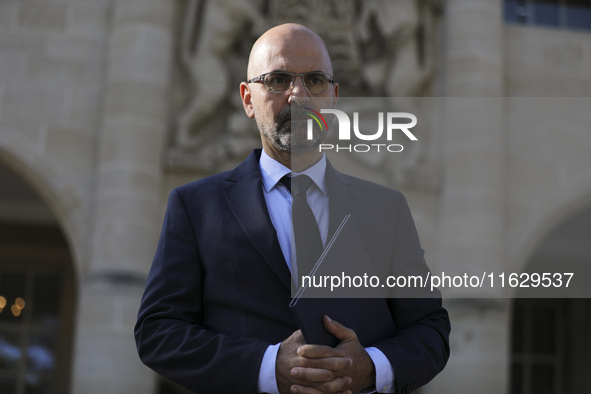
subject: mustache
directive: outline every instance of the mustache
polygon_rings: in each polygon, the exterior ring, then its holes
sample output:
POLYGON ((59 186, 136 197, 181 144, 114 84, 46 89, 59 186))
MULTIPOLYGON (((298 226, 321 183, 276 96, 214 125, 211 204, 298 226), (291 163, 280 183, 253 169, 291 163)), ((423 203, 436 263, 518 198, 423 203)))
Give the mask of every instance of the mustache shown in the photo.
POLYGON ((290 107, 283 108, 280 112, 277 117, 277 123, 282 124, 289 121, 293 118, 297 120, 302 120, 310 118, 306 114, 306 110, 302 107, 293 105, 290 107))

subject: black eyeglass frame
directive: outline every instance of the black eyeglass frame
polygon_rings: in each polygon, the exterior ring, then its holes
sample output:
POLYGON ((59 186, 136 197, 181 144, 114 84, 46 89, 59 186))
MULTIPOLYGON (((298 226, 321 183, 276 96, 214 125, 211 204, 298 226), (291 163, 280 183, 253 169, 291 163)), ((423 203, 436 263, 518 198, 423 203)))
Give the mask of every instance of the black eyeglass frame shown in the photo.
POLYGON ((330 84, 334 84, 334 76, 331 76, 330 74, 319 71, 315 71, 304 73, 293 73, 285 71, 274 71, 259 75, 247 81, 247 83, 254 83, 258 82, 262 83, 269 92, 273 93, 282 94, 288 91, 292 88, 297 76, 300 76, 303 84, 307 92, 314 94, 322 94, 327 92, 331 89, 329 88, 322 92, 314 92, 310 90, 307 86, 305 82, 304 76, 316 74, 316 75, 320 74, 325 76, 330 84), (284 91, 273 91, 268 89, 264 84, 264 77, 271 74, 284 74, 291 75, 293 79, 292 80, 288 88, 284 91))

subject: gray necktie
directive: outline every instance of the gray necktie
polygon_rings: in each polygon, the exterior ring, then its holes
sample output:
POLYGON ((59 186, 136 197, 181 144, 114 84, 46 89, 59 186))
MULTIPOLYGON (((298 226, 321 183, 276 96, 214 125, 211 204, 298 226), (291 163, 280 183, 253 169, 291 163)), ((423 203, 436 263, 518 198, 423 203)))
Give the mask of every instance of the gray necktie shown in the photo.
POLYGON ((285 176, 279 181, 291 191, 293 197, 292 210, 292 218, 298 270, 298 277, 308 275, 320 256, 323 250, 321 238, 317 223, 313 213, 307 201, 306 192, 313 182, 307 175, 301 175, 291 178, 285 176))

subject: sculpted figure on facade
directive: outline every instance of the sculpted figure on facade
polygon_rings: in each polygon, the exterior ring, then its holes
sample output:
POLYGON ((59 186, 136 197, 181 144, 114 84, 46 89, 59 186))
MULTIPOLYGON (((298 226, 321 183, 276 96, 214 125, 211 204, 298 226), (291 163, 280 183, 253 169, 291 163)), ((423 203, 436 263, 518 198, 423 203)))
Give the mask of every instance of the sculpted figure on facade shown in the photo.
POLYGON ((240 83, 248 54, 248 49, 262 30, 262 19, 257 13, 254 0, 186 0, 181 6, 179 22, 180 26, 177 49, 177 69, 173 101, 172 137, 171 146, 167 153, 166 165, 177 169, 214 171, 223 159, 250 151, 253 138, 247 138, 250 130, 243 127, 232 128, 232 121, 237 109, 241 107, 232 94, 240 83))
MULTIPOLYGON (((316 31, 324 38, 332 57, 335 76, 341 87, 341 97, 391 97, 391 108, 413 109, 416 104, 410 97, 430 96, 435 71, 434 62, 435 23, 441 4, 436 0, 404 0, 395 2, 382 0, 330 0, 287 2, 275 0, 187 0, 181 3, 175 83, 175 91, 173 96, 170 144, 165 155, 165 166, 174 169, 209 173, 222 169, 226 163, 240 160, 259 143, 255 125, 244 118, 242 107, 236 98, 235 89, 245 77, 244 72, 248 58, 248 50, 260 34, 271 26, 287 22, 301 23, 316 31)), ((371 158, 367 156, 362 157, 360 164, 387 174, 394 184, 409 184, 416 183, 411 172, 422 171, 412 166, 422 165, 429 151, 430 129, 423 127, 422 143, 407 147, 409 151, 402 160, 392 157, 371 158)), ((420 178, 431 184, 433 180, 423 174, 420 178)))

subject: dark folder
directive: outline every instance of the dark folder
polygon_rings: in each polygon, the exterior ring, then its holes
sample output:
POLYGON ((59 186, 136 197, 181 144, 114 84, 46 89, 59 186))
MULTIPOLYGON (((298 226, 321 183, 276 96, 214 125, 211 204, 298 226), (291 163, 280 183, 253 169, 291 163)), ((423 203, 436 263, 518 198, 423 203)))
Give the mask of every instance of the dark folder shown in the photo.
POLYGON ((361 344, 367 347, 390 337, 397 331, 385 298, 382 289, 362 286, 356 287, 360 280, 353 281, 353 277, 373 276, 373 270, 362 240, 351 215, 346 215, 309 275, 311 280, 302 281, 302 277, 299 278, 300 288, 290 303, 290 307, 307 343, 331 346, 337 346, 340 341, 326 330, 323 323, 323 316, 327 315, 332 319, 355 331, 361 344), (345 281, 344 286, 331 291, 330 282, 324 282, 324 277, 338 276, 345 281), (351 286, 347 286, 346 277, 351 277, 351 286), (321 281, 329 286, 319 286, 321 281))

